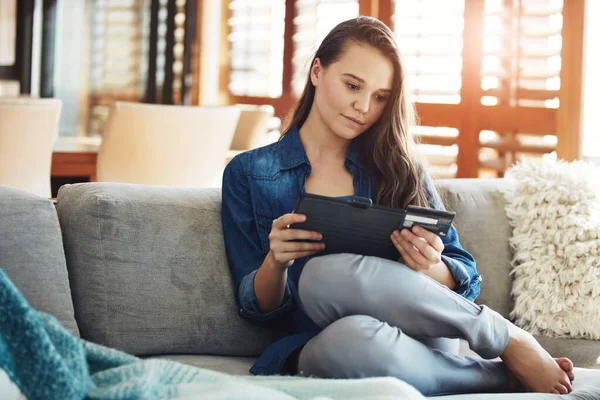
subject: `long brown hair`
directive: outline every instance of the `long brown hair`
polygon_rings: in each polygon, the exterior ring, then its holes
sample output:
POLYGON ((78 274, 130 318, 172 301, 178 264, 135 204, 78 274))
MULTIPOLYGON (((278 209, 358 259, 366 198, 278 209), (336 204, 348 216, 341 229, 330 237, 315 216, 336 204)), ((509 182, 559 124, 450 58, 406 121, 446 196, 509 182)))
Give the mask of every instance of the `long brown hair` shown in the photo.
MULTIPOLYGON (((366 131, 360 135, 362 157, 368 167, 375 170, 378 184, 376 203, 404 209, 409 204, 427 207, 428 203, 421 179, 424 172, 422 164, 418 158, 414 144, 414 140, 407 130, 416 121, 414 108, 410 102, 405 83, 405 71, 402 65, 398 48, 392 32, 385 24, 372 17, 358 17, 340 23, 325 37, 312 59, 311 66, 318 57, 322 66, 326 67, 340 59, 348 43, 367 45, 376 48, 393 63, 395 70, 391 95, 384 111, 379 119, 366 131)), ((294 126, 301 127, 307 119, 313 103, 316 88, 312 83, 309 70, 307 81, 284 135, 294 126)))

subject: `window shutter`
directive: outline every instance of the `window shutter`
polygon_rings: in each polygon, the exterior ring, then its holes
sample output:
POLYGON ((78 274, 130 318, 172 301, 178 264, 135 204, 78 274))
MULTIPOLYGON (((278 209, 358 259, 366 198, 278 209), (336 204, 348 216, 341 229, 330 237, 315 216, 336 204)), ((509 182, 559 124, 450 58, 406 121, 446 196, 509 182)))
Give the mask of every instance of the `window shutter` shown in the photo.
POLYGON ((147 71, 147 58, 149 15, 149 0, 93 0, 89 3, 90 33, 90 85, 89 89, 90 101, 90 110, 88 132, 95 134, 101 134, 111 104, 115 101, 139 101, 143 98, 147 71))
POLYGON ((424 104, 429 104, 429 109, 435 110, 434 117, 423 121, 423 126, 413 127, 412 132, 419 144, 418 147, 429 162, 428 169, 437 178, 456 177, 458 148, 457 143, 458 129, 448 124, 447 112, 438 113, 437 109, 445 109, 449 105, 455 105, 461 103, 461 96, 463 53, 464 0, 395 0, 395 13, 392 19, 404 66, 407 72, 407 83, 411 91, 412 99, 417 105, 417 109, 424 104))
POLYGON ((359 15, 359 4, 358 0, 296 0, 296 16, 294 19, 295 33, 293 38, 294 44, 294 52, 292 61, 293 65, 293 76, 292 81, 293 93, 298 97, 301 93, 305 86, 312 57, 326 35, 332 29, 339 23, 359 15))
POLYGON ((285 7, 285 0, 233 0, 228 4, 232 15, 229 19, 230 33, 228 37, 230 45, 230 71, 229 90, 232 94, 240 96, 267 97, 275 98, 281 96, 282 91, 285 7))
MULTIPOLYGON (((562 38, 562 0, 486 0, 483 43, 483 55, 481 77, 481 105, 500 109, 513 108, 520 108, 533 113, 539 111, 548 111, 548 115, 554 120, 555 110, 560 104, 559 99, 562 38)), ((523 156, 530 158, 540 158, 545 154, 555 152, 557 141, 556 133, 551 127, 540 125, 534 132, 531 127, 519 126, 519 121, 515 121, 515 127, 508 131, 491 119, 480 135, 480 175, 501 176, 508 167, 523 156)), ((497 114, 497 118, 502 118, 502 114, 497 114)))

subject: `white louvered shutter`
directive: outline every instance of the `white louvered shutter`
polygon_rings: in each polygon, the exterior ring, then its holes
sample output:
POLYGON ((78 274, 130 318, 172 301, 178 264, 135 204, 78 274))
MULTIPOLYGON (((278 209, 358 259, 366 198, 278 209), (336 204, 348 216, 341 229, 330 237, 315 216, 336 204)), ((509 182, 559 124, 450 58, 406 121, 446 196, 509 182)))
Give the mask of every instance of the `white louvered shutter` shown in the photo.
POLYGON ((139 101, 143 98, 146 81, 148 60, 149 14, 150 0, 90 0, 90 85, 89 89, 90 103, 90 110, 88 132, 94 134, 101 133, 111 104, 116 100, 139 101))
POLYGON ((285 18, 285 0, 233 0, 228 4, 232 14, 229 20, 230 32, 228 39, 230 43, 230 71, 229 90, 232 94, 240 96, 269 97, 273 98, 280 97, 282 93, 283 61, 285 18))
MULTIPOLYGON (((464 0, 395 0, 394 27, 404 66, 407 71, 407 82, 410 88, 413 102, 444 105, 461 103, 461 94, 463 55, 464 0)), ((429 144, 419 144, 419 148, 429 162, 429 169, 436 178, 447 178, 456 176, 458 147, 456 142, 459 131, 454 127, 424 125, 412 128, 412 132, 418 140, 429 144)))
POLYGON ((359 16, 359 5, 358 0, 296 0, 296 16, 294 19, 295 33, 293 39, 294 43, 293 66, 293 75, 292 82, 293 92, 297 97, 301 94, 306 82, 311 61, 314 54, 324 38, 338 23, 359 16))
MULTIPOLYGON (((481 77, 481 104, 491 107, 518 107, 530 109, 557 109, 560 105, 559 99, 562 38, 562 0, 485 0, 485 9, 483 55, 481 77)), ((557 142, 556 132, 528 132, 518 128, 517 123, 517 129, 510 131, 497 130, 491 125, 480 133, 480 148, 479 159, 481 168, 480 175, 501 176, 510 165, 524 156, 530 158, 540 158, 555 151, 557 142)))

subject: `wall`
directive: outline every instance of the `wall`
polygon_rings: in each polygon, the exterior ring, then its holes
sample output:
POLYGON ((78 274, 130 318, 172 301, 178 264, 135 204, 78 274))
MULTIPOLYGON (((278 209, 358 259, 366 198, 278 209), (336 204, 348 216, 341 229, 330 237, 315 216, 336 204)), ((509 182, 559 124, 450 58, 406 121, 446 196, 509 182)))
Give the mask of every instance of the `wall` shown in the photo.
POLYGON ((59 136, 71 136, 84 135, 80 127, 86 105, 82 101, 82 86, 86 80, 87 62, 88 58, 85 52, 84 40, 87 36, 85 25, 88 17, 86 10, 86 1, 76 0, 59 0, 57 5, 58 9, 57 14, 56 50, 55 57, 56 62, 55 69, 55 97, 61 99, 63 103, 59 128, 59 136))

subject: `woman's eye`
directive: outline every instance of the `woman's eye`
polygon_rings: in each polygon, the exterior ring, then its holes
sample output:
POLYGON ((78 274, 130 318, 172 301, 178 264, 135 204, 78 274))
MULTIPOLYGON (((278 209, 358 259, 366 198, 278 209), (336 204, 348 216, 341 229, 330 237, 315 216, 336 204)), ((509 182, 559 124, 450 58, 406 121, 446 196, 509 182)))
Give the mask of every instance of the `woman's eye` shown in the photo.
POLYGON ((356 85, 349 83, 347 83, 348 88, 354 91, 359 90, 359 87, 356 85))
POLYGON ((375 97, 376 101, 381 102, 383 102, 387 100, 387 97, 385 96, 380 95, 376 95, 375 97))

